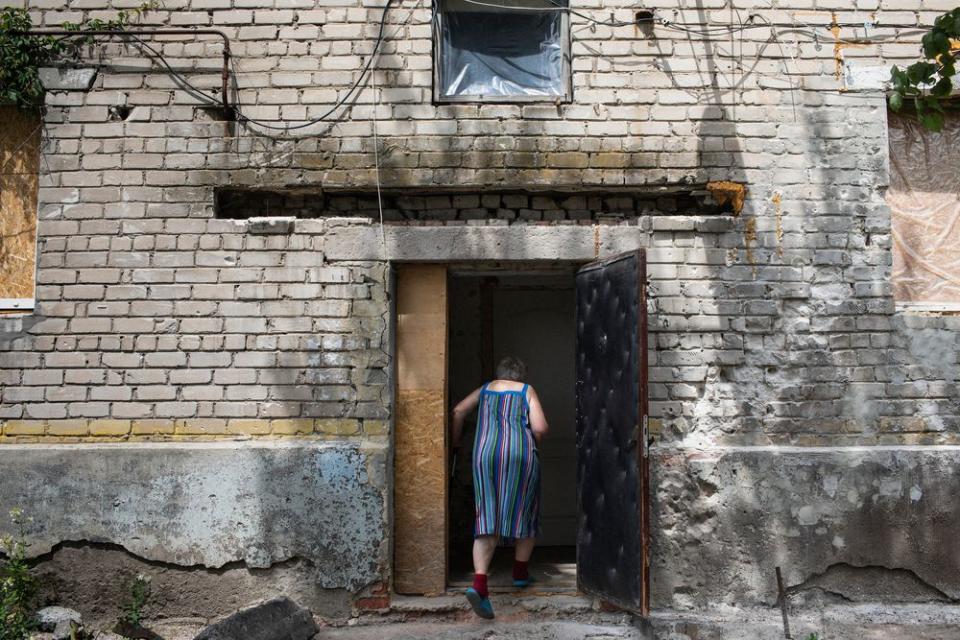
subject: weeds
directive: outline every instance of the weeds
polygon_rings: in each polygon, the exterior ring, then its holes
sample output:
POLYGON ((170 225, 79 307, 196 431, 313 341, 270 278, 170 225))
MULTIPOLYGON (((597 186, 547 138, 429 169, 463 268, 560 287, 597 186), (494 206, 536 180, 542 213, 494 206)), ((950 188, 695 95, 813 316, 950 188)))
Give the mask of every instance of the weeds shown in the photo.
POLYGON ((31 573, 25 558, 28 546, 26 539, 26 526, 30 519, 25 517, 21 509, 14 509, 9 512, 16 534, 0 538, 0 549, 7 558, 0 560, 0 640, 25 640, 35 627, 34 608, 38 585, 36 580, 31 573))
POLYGON ((130 582, 130 601, 125 607, 125 612, 121 620, 135 626, 140 626, 143 618, 143 612, 144 606, 151 593, 150 577, 143 574, 139 574, 130 582))

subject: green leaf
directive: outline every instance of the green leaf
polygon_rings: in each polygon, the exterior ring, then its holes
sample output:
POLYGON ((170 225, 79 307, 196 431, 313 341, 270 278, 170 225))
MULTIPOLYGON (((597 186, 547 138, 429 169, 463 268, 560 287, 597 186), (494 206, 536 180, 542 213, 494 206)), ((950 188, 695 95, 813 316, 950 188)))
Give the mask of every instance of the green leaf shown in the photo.
POLYGON ((944 117, 942 113, 931 111, 921 116, 921 124, 927 129, 934 132, 940 132, 944 125, 944 117))
POLYGON ((948 97, 952 90, 952 82, 950 76, 943 76, 931 90, 931 95, 938 97, 948 97))
POLYGON ((890 95, 889 101, 889 105, 891 109, 895 112, 900 112, 902 108, 903 104, 903 96, 900 92, 896 92, 890 95))

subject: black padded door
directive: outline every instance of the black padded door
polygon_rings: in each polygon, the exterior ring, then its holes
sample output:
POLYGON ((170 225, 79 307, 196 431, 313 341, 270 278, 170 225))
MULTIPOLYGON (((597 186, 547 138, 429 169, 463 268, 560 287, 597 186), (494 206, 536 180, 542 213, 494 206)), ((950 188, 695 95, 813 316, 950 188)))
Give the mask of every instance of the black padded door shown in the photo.
POLYGON ((648 611, 648 478, 646 430, 647 402, 645 268, 645 253, 641 250, 584 266, 576 275, 576 403, 578 466, 577 482, 579 517, 577 552, 578 583, 580 590, 645 616, 648 611))

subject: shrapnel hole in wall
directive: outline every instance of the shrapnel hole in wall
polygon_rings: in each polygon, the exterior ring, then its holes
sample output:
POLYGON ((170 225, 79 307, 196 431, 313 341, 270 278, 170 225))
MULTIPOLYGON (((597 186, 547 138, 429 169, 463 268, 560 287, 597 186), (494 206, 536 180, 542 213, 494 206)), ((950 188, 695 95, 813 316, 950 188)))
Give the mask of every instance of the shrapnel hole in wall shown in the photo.
POLYGON ((384 223, 396 225, 444 225, 475 224, 490 220, 500 224, 628 224, 642 216, 687 214, 698 215, 725 213, 726 206, 717 204, 706 190, 690 190, 661 193, 639 192, 546 192, 488 191, 416 193, 400 192, 384 192, 379 201, 375 191, 308 191, 300 189, 221 188, 215 192, 215 211, 218 218, 243 219, 255 217, 292 216, 300 218, 355 217, 379 220, 381 204, 384 223))

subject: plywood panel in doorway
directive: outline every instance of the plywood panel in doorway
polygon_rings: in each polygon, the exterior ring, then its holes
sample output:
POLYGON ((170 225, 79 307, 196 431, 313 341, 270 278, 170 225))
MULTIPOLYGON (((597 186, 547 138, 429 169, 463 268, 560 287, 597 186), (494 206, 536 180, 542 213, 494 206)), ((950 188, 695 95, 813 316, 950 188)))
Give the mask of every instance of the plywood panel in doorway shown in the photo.
POLYGON ((24 111, 12 106, 1 106, 0 119, 4 123, 0 128, 0 299, 33 299, 35 286, 37 202, 41 121, 38 113, 24 111))
POLYGON ((394 590, 399 593, 418 594, 442 592, 446 586, 447 533, 446 424, 447 298, 445 266, 440 265, 405 265, 398 268, 397 283, 397 409, 395 439, 395 506, 394 590))

